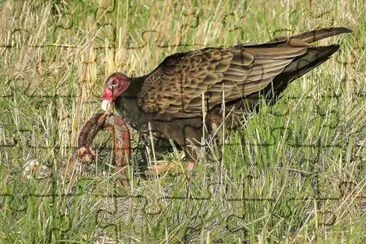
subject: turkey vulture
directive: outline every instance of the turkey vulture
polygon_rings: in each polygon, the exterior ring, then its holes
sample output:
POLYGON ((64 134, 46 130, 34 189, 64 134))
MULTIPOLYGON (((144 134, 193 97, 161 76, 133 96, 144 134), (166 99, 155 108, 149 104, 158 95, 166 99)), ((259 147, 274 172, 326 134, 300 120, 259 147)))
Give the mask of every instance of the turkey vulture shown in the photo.
POLYGON ((105 82, 102 105, 103 109, 108 111, 114 106, 127 123, 141 133, 151 133, 155 138, 171 139, 180 148, 185 150, 187 162, 194 162, 197 158, 193 145, 199 145, 204 132, 203 124, 208 134, 213 133, 223 122, 225 117, 225 125, 232 129, 238 124, 234 122, 235 114, 242 114, 255 109, 259 99, 263 98, 268 103, 274 103, 285 89, 291 82, 324 62, 340 48, 337 44, 316 47, 309 44, 324 38, 353 31, 339 26, 338 28, 321 29, 308 32, 288 38, 280 37, 264 44, 242 44, 228 48, 207 48, 181 53, 177 53, 169 56, 149 74, 141 77, 129 77, 122 73, 117 72, 110 75, 105 82))

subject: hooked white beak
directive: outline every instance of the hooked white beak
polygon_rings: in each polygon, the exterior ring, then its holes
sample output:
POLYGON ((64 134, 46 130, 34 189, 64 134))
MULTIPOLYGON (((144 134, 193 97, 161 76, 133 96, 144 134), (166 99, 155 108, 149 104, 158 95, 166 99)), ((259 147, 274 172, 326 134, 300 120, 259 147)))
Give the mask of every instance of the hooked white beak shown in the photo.
POLYGON ((113 106, 109 100, 103 100, 101 106, 101 107, 104 111, 109 112, 113 109, 113 106))

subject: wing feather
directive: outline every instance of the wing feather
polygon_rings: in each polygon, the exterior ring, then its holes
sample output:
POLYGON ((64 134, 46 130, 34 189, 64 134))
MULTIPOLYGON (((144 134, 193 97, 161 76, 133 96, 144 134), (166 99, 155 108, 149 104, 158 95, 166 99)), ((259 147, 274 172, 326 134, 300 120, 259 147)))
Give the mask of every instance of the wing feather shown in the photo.
POLYGON ((168 57, 146 78, 138 96, 138 104, 143 111, 159 116, 169 115, 169 117, 182 118, 201 116, 202 110, 202 94, 204 94, 207 108, 209 110, 222 103, 222 97, 225 93, 225 101, 228 102, 239 99, 263 89, 295 59, 305 54, 308 50, 308 46, 305 42, 290 40, 297 45, 285 45, 283 41, 279 42, 278 44, 249 46, 241 45, 227 49, 221 48, 209 48, 183 53, 176 54, 168 57))

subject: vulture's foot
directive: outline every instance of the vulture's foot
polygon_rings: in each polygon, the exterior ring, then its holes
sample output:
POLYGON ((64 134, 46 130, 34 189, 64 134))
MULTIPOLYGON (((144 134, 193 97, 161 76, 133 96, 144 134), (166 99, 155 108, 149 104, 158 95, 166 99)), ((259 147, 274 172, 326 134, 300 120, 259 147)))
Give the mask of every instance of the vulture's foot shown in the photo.
POLYGON ((76 152, 71 157, 67 173, 70 177, 70 173, 74 171, 77 162, 85 164, 90 164, 94 159, 96 154, 95 150, 90 147, 95 137, 100 130, 107 129, 112 135, 114 139, 114 154, 115 166, 118 171, 121 171, 122 176, 121 183, 123 184, 127 184, 127 180, 125 178, 125 173, 128 160, 130 156, 130 137, 127 125, 125 123, 121 117, 113 114, 105 113, 97 113, 85 124, 80 133, 78 139, 78 148, 76 152))
POLYGON ((146 172, 145 170, 145 174, 149 176, 156 176, 160 175, 164 173, 171 173, 179 171, 192 171, 195 165, 196 164, 192 161, 190 161, 186 163, 182 163, 182 162, 177 160, 177 161, 166 162, 159 164, 150 166, 146 172))

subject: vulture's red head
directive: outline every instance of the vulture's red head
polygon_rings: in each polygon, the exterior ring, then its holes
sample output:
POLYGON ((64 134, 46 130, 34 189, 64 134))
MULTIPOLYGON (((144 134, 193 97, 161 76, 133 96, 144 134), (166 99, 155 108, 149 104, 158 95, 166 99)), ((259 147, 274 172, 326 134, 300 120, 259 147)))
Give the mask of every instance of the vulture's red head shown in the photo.
POLYGON ((113 105, 116 99, 126 91, 129 86, 130 82, 130 78, 123 74, 118 72, 110 75, 105 82, 104 88, 102 105, 102 109, 106 111, 110 111, 113 107, 113 105))

